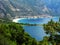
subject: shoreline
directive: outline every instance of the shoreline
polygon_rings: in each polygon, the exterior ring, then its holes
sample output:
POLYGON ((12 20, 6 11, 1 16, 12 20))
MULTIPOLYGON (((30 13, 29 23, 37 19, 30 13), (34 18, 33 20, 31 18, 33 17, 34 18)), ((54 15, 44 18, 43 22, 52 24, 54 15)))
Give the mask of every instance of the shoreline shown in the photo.
MULTIPOLYGON (((16 18, 11 21, 17 23, 18 23, 19 20, 26 19, 33 19, 31 18, 16 18)), ((48 18, 57 18, 55 17, 47 17, 48 18)), ((43 17, 43 18, 47 18, 45 17, 43 17)), ((35 19, 37 18, 32 18, 35 19)))
POLYGON ((18 20, 27 19, 25 18, 15 18, 17 19, 13 19, 12 22, 18 23, 18 20))

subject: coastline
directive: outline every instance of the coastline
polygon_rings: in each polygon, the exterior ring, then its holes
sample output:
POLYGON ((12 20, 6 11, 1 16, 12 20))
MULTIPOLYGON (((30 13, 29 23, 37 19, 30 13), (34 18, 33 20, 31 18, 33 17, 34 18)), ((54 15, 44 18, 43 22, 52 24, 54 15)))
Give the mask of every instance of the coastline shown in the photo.
POLYGON ((24 18, 15 18, 17 19, 13 19, 12 22, 18 23, 19 20, 26 19, 24 18))
MULTIPOLYGON (((32 18, 16 18, 11 21, 17 23, 18 23, 19 20, 26 19, 32 19, 32 18)), ((49 18, 57 18, 55 17, 46 17, 49 18)), ((33 16, 33 20, 34 19, 37 19, 35 18, 33 16)), ((45 17, 39 17, 42 18, 47 18, 45 17)))
POLYGON ((33 19, 40 18, 52 18, 52 16, 49 16, 44 15, 40 16, 21 16, 20 18, 16 18, 12 20, 12 22, 16 22, 17 24, 18 20, 24 19, 28 18, 26 19, 30 19, 35 18, 33 19))

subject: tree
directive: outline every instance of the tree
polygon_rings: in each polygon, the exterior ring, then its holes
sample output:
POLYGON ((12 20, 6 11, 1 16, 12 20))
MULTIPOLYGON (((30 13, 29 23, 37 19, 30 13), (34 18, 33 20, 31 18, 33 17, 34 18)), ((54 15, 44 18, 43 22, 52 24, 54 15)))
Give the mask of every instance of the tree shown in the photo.
POLYGON ((51 18, 51 22, 50 20, 47 24, 42 25, 44 26, 44 30, 45 30, 47 34, 50 34, 49 41, 54 45, 56 45, 56 41, 54 39, 58 40, 57 39, 56 37, 55 39, 55 35, 60 35, 57 33, 60 33, 60 23, 58 22, 54 22, 51 18))

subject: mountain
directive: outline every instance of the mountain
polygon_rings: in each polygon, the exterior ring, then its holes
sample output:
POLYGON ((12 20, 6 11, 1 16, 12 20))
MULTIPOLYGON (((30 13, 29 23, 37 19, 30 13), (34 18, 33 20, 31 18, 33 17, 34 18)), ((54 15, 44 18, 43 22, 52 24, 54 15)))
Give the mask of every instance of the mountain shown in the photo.
POLYGON ((6 19, 14 16, 12 15, 14 14, 10 7, 10 4, 8 0, 2 0, 4 1, 0 0, 0 18, 2 18, 6 19))
POLYGON ((48 9, 44 3, 41 2, 43 1, 33 0, 18 0, 14 1, 16 0, 12 1, 12 0, 11 1, 14 5, 14 6, 20 10, 19 13, 16 14, 20 15, 24 15, 22 16, 27 15, 33 15, 31 16, 36 15, 40 15, 44 14, 49 13, 48 9))
POLYGON ((60 0, 50 0, 48 1, 46 0, 46 3, 45 3, 49 9, 52 15, 56 16, 60 16, 60 10, 59 12, 60 8, 60 0))
POLYGON ((59 3, 60 5, 60 0, 55 1, 57 0, 0 0, 0 16, 1 14, 0 18, 7 18, 11 19, 16 17, 25 16, 32 16, 37 15, 35 16, 40 15, 45 15, 56 16, 60 16, 60 8, 59 3))

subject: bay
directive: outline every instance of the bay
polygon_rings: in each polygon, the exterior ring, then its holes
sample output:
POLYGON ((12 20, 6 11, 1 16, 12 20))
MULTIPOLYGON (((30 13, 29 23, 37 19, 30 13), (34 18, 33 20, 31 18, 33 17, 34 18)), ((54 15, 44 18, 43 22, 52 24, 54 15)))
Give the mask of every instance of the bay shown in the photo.
MULTIPOLYGON (((43 39, 44 36, 48 36, 45 32, 43 28, 43 26, 30 26, 27 25, 23 26, 23 27, 25 31, 26 32, 32 37, 36 39, 38 41, 44 40, 43 39)), ((49 22, 47 21, 51 21, 49 20, 53 19, 53 21, 57 22, 55 21, 59 21, 59 18, 57 17, 53 17, 53 18, 28 18, 30 19, 26 18, 21 20, 18 20, 18 23, 22 23, 35 24, 45 24, 49 22)))

